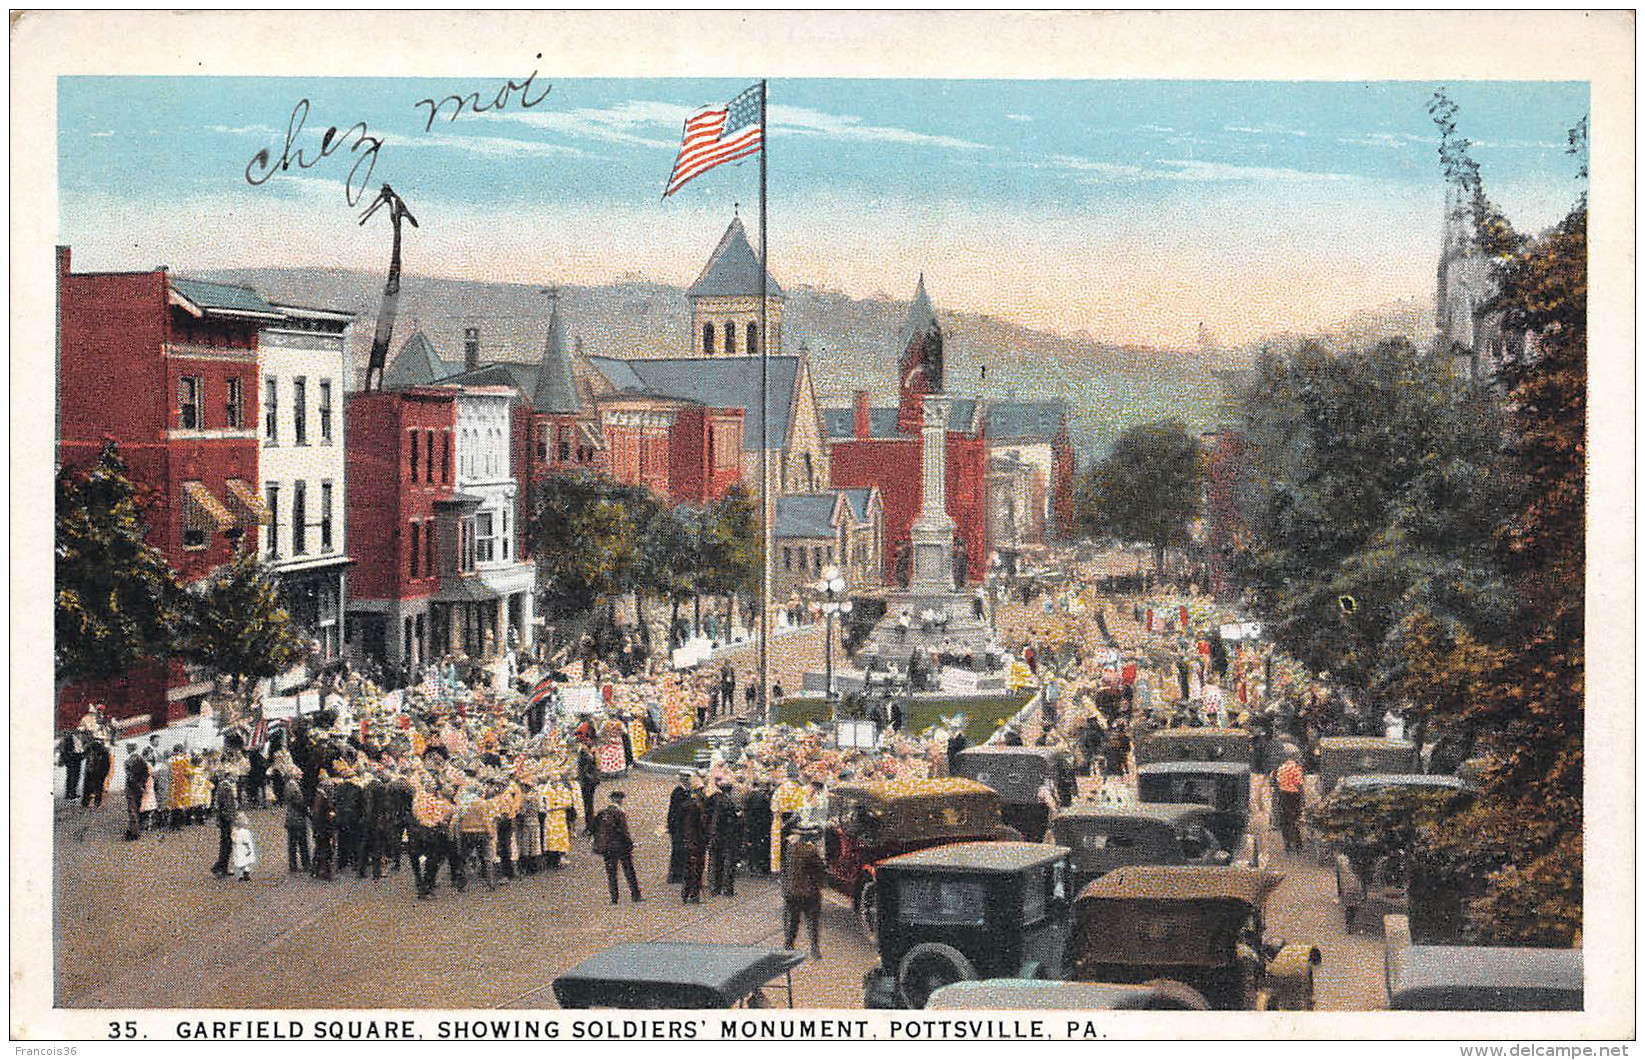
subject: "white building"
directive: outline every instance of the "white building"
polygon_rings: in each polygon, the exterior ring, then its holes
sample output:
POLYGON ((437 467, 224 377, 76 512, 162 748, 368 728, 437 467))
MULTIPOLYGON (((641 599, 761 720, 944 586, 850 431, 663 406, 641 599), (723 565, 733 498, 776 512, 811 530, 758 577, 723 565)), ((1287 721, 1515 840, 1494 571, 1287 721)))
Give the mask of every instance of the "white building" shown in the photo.
MULTIPOLYGON (((263 328, 260 338, 262 445, 259 467, 261 497, 267 512, 259 536, 259 556, 278 571, 284 600, 293 617, 319 645, 319 661, 336 660, 342 648, 347 568, 345 458, 343 402, 347 365, 347 342, 352 313, 275 304, 285 319, 263 328)), ((275 683, 282 688, 307 679, 306 667, 298 667, 275 683)))
POLYGON ((463 387, 456 400, 455 497, 440 504, 458 524, 447 562, 442 568, 441 589, 434 602, 449 605, 436 620, 436 630, 445 634, 451 649, 480 657, 513 641, 523 647, 531 644, 535 617, 535 564, 521 556, 518 517, 522 490, 512 465, 512 406, 515 390, 499 387, 463 387))

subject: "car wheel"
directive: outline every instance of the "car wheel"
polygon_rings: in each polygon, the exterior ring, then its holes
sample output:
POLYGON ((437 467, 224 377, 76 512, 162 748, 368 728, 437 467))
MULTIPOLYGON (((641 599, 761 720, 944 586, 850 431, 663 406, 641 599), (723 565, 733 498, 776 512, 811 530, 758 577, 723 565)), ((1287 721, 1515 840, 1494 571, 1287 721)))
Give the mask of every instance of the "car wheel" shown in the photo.
POLYGON ((870 941, 877 941, 877 889, 874 881, 868 880, 861 885, 855 905, 859 927, 870 941))
POLYGON ((922 1009, 932 993, 942 986, 977 978, 976 968, 960 951, 944 943, 926 942, 912 947, 899 964, 897 980, 899 993, 911 1009, 922 1009))
MULTIPOLYGON (((1161 998, 1179 1010, 1206 1011, 1211 1009, 1209 1001, 1200 991, 1178 980, 1168 979, 1155 979, 1142 984, 1155 991, 1161 998)), ((1165 1007, 1156 1002, 1155 1007, 1165 1007)))

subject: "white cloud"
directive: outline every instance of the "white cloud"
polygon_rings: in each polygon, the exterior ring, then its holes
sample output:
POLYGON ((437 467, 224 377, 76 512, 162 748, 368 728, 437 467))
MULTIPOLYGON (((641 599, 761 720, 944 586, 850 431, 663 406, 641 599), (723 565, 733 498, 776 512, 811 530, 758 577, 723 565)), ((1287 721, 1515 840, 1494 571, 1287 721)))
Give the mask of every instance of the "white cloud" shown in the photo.
POLYGON ((695 108, 656 101, 632 100, 607 108, 580 108, 562 111, 554 110, 489 113, 481 116, 489 119, 519 123, 571 136, 629 145, 657 148, 678 148, 678 138, 663 139, 639 134, 636 130, 666 129, 676 133, 695 108))
POLYGON ((1006 113, 1005 117, 1010 120, 1021 122, 1031 122, 1035 120, 1032 116, 1015 113, 1006 113))
POLYGON ((90 137, 99 138, 113 137, 115 135, 113 131, 105 130, 101 130, 99 131, 93 131, 88 134, 90 137))
POLYGON ((442 149, 457 150, 483 156, 498 157, 567 156, 599 159, 576 147, 539 140, 524 140, 506 137, 457 135, 435 132, 385 139, 384 149, 390 151, 406 149, 442 149))
POLYGON ((235 127, 218 124, 206 126, 207 131, 231 135, 247 135, 268 136, 283 135, 282 131, 266 125, 256 124, 235 127))
POLYGON ((780 131, 800 135, 813 135, 836 140, 899 143, 948 148, 959 150, 992 150, 988 145, 948 136, 928 134, 891 126, 866 125, 859 116, 835 115, 804 108, 780 105, 770 108, 768 116, 773 133, 780 131))
POLYGON ((1150 175, 1164 179, 1188 181, 1220 182, 1225 181, 1276 181, 1285 182, 1308 181, 1349 181, 1357 179, 1347 174, 1307 171, 1285 168, 1259 167, 1191 160, 1161 160, 1161 165, 1175 167, 1175 170, 1155 170, 1150 175))

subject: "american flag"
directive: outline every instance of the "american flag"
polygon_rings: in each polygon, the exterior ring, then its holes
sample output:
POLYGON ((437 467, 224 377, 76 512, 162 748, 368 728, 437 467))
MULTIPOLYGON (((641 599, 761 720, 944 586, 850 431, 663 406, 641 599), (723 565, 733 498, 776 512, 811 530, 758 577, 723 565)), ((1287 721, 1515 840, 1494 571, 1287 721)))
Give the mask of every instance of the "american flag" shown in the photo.
POLYGON ((717 165, 746 157, 760 151, 763 145, 763 85, 756 84, 735 97, 724 107, 706 107, 696 112, 685 122, 681 149, 664 192, 666 198, 692 179, 717 165))

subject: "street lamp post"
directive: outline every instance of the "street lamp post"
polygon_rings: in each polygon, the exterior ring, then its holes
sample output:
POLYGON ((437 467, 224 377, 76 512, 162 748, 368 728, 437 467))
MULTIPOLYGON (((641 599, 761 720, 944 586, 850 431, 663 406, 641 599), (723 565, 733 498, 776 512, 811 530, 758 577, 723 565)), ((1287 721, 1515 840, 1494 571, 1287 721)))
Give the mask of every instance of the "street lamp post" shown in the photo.
POLYGON ((837 718, 836 696, 833 679, 832 652, 833 626, 834 616, 850 614, 853 606, 851 600, 844 597, 846 583, 838 567, 830 565, 822 573, 822 579, 815 587, 822 597, 822 608, 825 618, 825 697, 829 707, 831 720, 837 718))

